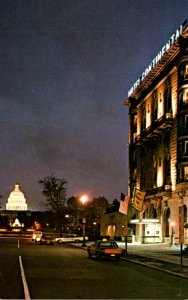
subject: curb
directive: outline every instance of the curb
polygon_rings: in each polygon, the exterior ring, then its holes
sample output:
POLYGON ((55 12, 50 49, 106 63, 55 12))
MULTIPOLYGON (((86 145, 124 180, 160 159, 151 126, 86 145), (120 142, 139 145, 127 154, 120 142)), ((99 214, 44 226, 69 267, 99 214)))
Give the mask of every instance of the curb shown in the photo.
POLYGON ((164 272, 176 277, 179 277, 183 279, 188 280, 188 276, 186 276, 182 274, 175 272, 165 269, 150 265, 148 265, 142 262, 133 260, 123 257, 121 257, 121 259, 129 262, 143 266, 147 268, 149 268, 157 270, 161 272, 164 272))

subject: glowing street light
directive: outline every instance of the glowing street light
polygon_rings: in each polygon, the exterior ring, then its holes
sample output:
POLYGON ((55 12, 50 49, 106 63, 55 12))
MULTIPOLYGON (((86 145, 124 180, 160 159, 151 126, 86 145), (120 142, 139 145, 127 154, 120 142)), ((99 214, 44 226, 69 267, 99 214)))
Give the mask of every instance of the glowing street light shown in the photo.
MULTIPOLYGON (((84 218, 86 217, 82 218, 83 228, 83 240, 82 247, 86 247, 85 238, 85 232, 86 218, 84 218)), ((84 196, 83 194, 80 198, 80 202, 81 201, 83 205, 87 202, 88 198, 88 196, 84 194, 84 196)))
POLYGON ((94 233, 94 238, 96 234, 96 229, 97 223, 95 220, 93 223, 94 233))
POLYGON ((88 196, 84 194, 84 195, 81 196, 80 199, 83 205, 87 202, 88 198, 88 196))

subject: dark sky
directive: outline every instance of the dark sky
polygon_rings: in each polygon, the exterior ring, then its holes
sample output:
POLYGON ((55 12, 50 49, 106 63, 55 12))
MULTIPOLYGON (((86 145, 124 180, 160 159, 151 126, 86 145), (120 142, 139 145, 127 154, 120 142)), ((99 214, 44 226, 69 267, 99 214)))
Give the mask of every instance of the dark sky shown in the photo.
POLYGON ((121 192, 127 193, 128 153, 128 109, 123 105, 123 101, 127 96, 128 91, 134 83, 179 26, 188 16, 188 0, 182 0, 4 0, 0 0, 0 128, 1 135, 0 150, 0 192, 3 196, 3 203, 5 203, 15 183, 19 183, 21 188, 25 195, 30 210, 44 209, 40 186, 38 180, 50 175, 66 179, 68 183, 68 196, 78 196, 84 192, 88 193, 91 199, 95 196, 105 196, 111 203, 115 198, 119 199, 121 192))

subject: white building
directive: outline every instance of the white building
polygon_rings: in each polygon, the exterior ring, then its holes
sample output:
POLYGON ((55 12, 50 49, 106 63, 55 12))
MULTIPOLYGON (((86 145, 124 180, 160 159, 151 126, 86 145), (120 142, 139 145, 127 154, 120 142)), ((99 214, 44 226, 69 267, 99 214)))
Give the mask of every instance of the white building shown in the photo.
POLYGON ((6 210, 19 211, 26 211, 28 209, 27 206, 26 200, 24 195, 23 192, 21 192, 18 184, 16 184, 14 190, 10 193, 7 204, 6 205, 6 210))

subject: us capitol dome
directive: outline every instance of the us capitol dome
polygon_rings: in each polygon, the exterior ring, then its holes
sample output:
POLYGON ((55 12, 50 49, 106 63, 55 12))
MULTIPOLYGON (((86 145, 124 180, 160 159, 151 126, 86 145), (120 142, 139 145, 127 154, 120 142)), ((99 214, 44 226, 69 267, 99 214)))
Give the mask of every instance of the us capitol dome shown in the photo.
POLYGON ((15 188, 14 189, 10 194, 8 200, 8 202, 6 204, 6 210, 22 211, 26 211, 27 209, 27 205, 25 197, 22 191, 21 192, 18 184, 15 184, 15 188))

